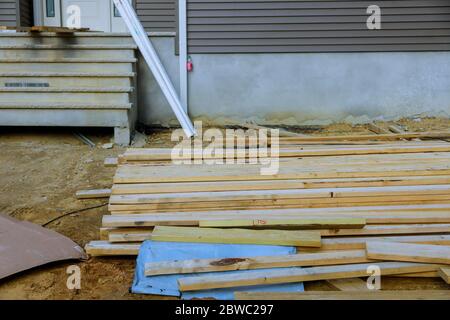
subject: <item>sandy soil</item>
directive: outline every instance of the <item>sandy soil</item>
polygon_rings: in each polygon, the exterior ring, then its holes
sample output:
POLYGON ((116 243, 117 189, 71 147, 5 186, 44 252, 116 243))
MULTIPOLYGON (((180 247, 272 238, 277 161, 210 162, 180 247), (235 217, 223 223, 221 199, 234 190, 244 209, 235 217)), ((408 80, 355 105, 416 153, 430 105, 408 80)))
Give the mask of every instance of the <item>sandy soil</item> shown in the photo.
MULTIPOLYGON (((69 237, 83 247, 87 242, 97 239, 102 215, 109 213, 105 206, 67 215, 48 224, 53 219, 70 212, 85 208, 106 204, 106 200, 77 200, 74 195, 78 189, 110 188, 115 168, 106 168, 103 164, 104 159, 122 153, 124 149, 116 146, 112 149, 103 149, 101 145, 111 141, 111 132, 107 130, 80 130, 96 143, 98 147, 92 148, 82 143, 74 137, 71 130, 42 128, 36 129, 13 128, 15 129, 0 128, 0 212, 20 219, 43 225, 69 237)), ((133 295, 128 292, 132 282, 135 264, 134 258, 93 258, 85 262, 67 262, 55 263, 24 272, 0 281, 0 299, 152 299, 160 297, 133 295), (66 284, 67 277, 66 268, 73 264, 79 265, 82 271, 82 290, 72 291, 67 289, 66 284)), ((384 289, 445 289, 449 287, 440 279, 411 279, 383 278, 382 285, 384 289)), ((411 131, 442 130, 450 128, 450 121, 439 119, 424 119, 420 121, 408 120, 400 121, 401 125, 406 125, 411 131)), ((309 133, 331 134, 364 133, 368 132, 364 126, 353 127, 346 124, 336 124, 323 129, 319 133, 314 130, 302 130, 309 133)), ((162 131, 148 136, 148 146, 170 146, 170 131, 162 131)), ((321 282, 306 283, 307 290, 333 290, 327 283, 321 282)), ((388 126, 384 122, 380 126, 388 126)))

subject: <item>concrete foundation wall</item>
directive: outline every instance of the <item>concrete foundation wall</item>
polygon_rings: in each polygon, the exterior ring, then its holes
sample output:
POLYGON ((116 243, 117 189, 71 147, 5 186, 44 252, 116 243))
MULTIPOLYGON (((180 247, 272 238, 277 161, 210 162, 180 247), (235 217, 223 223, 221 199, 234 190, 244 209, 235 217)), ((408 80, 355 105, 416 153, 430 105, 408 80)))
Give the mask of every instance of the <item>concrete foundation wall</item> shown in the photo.
MULTIPOLYGON (((138 50, 138 52, 138 102, 138 117, 139 121, 147 125, 161 125, 165 126, 170 123, 177 124, 175 116, 170 106, 153 76, 146 63, 138 50)), ((165 37, 155 36, 150 39, 156 50, 177 92, 179 92, 179 58, 175 54, 175 37, 165 37)))
MULTIPOLYGON (((191 55, 194 65, 194 71, 189 74, 189 112, 192 117, 219 123, 238 123, 247 119, 268 124, 306 125, 311 124, 325 124, 338 121, 344 121, 360 123, 375 119, 392 119, 420 114, 445 116, 450 117, 450 52, 412 52, 408 53, 337 53, 291 54, 199 54, 191 55)), ((151 75, 146 70, 145 64, 141 63, 139 71, 140 121, 150 125, 155 124, 164 125, 177 123, 170 108, 151 75)), ((178 87, 178 57, 174 55, 174 38, 153 38, 153 42, 176 87, 178 87)))

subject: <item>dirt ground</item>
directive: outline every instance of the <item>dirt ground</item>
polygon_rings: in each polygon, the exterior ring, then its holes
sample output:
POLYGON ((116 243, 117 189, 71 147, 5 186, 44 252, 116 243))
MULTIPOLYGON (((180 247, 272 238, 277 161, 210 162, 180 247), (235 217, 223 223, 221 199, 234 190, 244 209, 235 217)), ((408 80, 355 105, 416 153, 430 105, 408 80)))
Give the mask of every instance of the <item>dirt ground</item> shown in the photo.
MULTIPOLYGON (((112 149, 103 149, 102 144, 110 142, 112 133, 108 130, 78 129, 98 145, 93 148, 77 140, 70 129, 39 128, 35 129, 13 128, 0 128, 0 212, 20 219, 43 225, 64 235, 69 237, 82 246, 92 240, 97 240, 102 215, 107 214, 106 199, 98 200, 77 200, 74 195, 78 189, 110 188, 115 169, 103 166, 104 158, 120 155, 125 149, 116 146, 112 149), (74 213, 69 215, 64 214, 99 205, 103 206, 74 213), (62 215, 66 216, 47 223, 62 215)), ((0 281, 0 299, 159 299, 164 297, 133 295, 129 293, 135 266, 135 258, 92 258, 84 262, 63 262, 50 264, 24 272, 0 281), (67 289, 66 284, 67 277, 66 268, 73 264, 79 265, 82 271, 81 290, 73 291, 67 289)), ((382 278, 382 289, 420 289, 449 289, 448 285, 439 279, 401 278, 382 278)), ((398 122, 412 131, 445 130, 450 129, 450 119, 422 119, 420 120, 403 120, 398 122)), ((311 134, 335 134, 364 133, 368 132, 365 126, 353 126, 346 124, 337 124, 323 128, 299 128, 298 131, 311 134)), ((149 133, 146 146, 158 147, 171 145, 170 130, 149 133)), ((319 281, 305 284, 307 290, 334 290, 325 281, 319 281)), ((378 123, 386 128, 388 123, 378 123)))

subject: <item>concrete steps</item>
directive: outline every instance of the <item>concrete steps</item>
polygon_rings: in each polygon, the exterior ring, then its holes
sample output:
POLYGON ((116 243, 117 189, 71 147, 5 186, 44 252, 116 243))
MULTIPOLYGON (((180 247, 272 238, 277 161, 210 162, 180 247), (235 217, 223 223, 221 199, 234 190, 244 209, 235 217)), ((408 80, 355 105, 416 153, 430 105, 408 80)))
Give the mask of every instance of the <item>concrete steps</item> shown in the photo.
POLYGON ((135 47, 130 36, 102 34, 83 33, 75 36, 60 36, 53 34, 34 35, 24 34, 0 34, 0 125, 47 126, 99 126, 114 127, 116 143, 128 145, 136 117, 136 98, 135 47))

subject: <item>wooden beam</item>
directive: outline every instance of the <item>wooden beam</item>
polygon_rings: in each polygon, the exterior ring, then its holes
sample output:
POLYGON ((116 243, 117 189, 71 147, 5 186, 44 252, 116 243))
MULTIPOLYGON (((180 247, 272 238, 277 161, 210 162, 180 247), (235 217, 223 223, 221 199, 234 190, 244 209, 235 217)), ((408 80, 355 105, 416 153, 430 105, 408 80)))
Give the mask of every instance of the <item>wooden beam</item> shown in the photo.
POLYGON ((393 133, 375 135, 371 134, 369 135, 350 135, 328 136, 320 136, 298 137, 287 137, 282 140, 284 142, 291 142, 322 141, 341 141, 346 140, 350 141, 367 140, 392 140, 411 139, 420 138, 429 139, 433 139, 450 138, 450 131, 443 131, 441 132, 425 132, 405 133, 391 134, 393 133))
POLYGON ((94 189, 90 190, 81 190, 76 192, 76 198, 79 199, 88 199, 105 198, 110 197, 111 193, 111 189, 94 189))
POLYGON ((320 230, 322 237, 350 236, 356 235, 360 236, 369 235, 387 235, 406 234, 412 235, 416 234, 450 233, 450 224, 405 224, 401 225, 397 224, 391 225, 368 225, 360 229, 334 229, 320 230))
POLYGON ((367 285, 367 282, 359 278, 350 278, 346 279, 331 279, 326 281, 333 287, 338 290, 343 291, 366 291, 370 290, 367 285))
MULTIPOLYGON (((156 208, 152 205, 149 207, 144 207, 137 205, 110 205, 109 207, 111 214, 115 215, 120 214, 139 214, 143 213, 148 214, 158 213, 189 212, 195 211, 198 212, 223 211, 244 211, 267 210, 294 209, 332 209, 338 207, 351 207, 362 209, 367 207, 380 206, 386 206, 393 205, 397 206, 408 205, 446 205, 450 204, 450 199, 442 198, 425 201, 420 201, 418 200, 410 202, 400 201, 401 202, 388 200, 381 202, 370 202, 348 203, 338 204, 334 206, 328 203, 324 205, 322 204, 287 204, 279 205, 275 204, 269 205, 265 204, 256 206, 240 205, 202 207, 203 206, 197 207, 164 207, 156 208)), ((445 223, 448 221, 438 221, 430 220, 429 223, 445 223)), ((407 222, 409 223, 428 223, 422 220, 421 221, 407 222)), ((406 223, 401 221, 398 223, 406 223)))
MULTIPOLYGON (((355 155, 386 154, 421 153, 428 152, 450 152, 450 145, 440 142, 439 143, 429 144, 395 145, 396 146, 384 145, 344 145, 325 148, 312 146, 308 148, 304 147, 299 147, 281 148, 275 153, 268 149, 268 155, 261 156, 264 158, 271 157, 309 157, 332 156, 355 155)), ((135 152, 127 151, 123 156, 126 161, 169 161, 173 159, 173 150, 170 148, 150 148, 148 149, 142 149, 139 153, 135 152)), ((235 159, 239 158, 244 159, 249 157, 255 155, 259 158, 261 154, 258 149, 253 149, 249 148, 238 154, 235 149, 224 149, 220 157, 216 154, 206 153, 201 150, 194 150, 189 154, 182 159, 235 159)))
POLYGON ((150 240, 152 235, 152 229, 136 228, 126 228, 126 230, 121 229, 117 230, 112 230, 108 232, 108 241, 112 243, 125 242, 142 242, 146 240, 150 240))
POLYGON ((119 166, 114 177, 114 183, 186 182, 219 181, 268 180, 313 179, 348 178, 387 177, 422 176, 429 176, 450 175, 450 164, 448 163, 430 165, 425 163, 411 165, 407 164, 401 165, 396 165, 392 167, 377 167, 371 166, 366 168, 360 167, 327 168, 319 167, 306 170, 298 167, 281 165, 278 174, 269 176, 261 175, 260 169, 264 167, 260 165, 241 165, 223 166, 220 170, 214 166, 201 166, 192 165, 178 166, 174 165, 160 166, 128 165, 123 165, 119 166))
POLYGON ((448 284, 450 284, 450 267, 441 267, 438 271, 439 276, 448 284))
POLYGON ((89 28, 70 28, 64 27, 44 26, 32 26, 30 29, 31 32, 46 32, 65 33, 84 32, 90 31, 89 30, 89 28))
POLYGON ((373 123, 369 123, 368 125, 368 129, 373 132, 377 134, 389 134, 389 131, 373 123))
POLYGON ((285 180, 263 181, 222 181, 200 182, 148 183, 118 184, 113 185, 112 190, 112 194, 116 195, 135 194, 173 193, 196 192, 204 192, 254 190, 271 190, 302 189, 329 188, 375 187, 414 185, 431 185, 450 184, 450 176, 423 176, 413 177, 385 177, 363 178, 320 179, 285 180))
POLYGON ((266 292, 237 292, 234 294, 235 300, 308 300, 392 300, 450 300, 450 294, 448 290, 390 290, 372 290, 370 291, 327 291, 293 292, 266 292))
POLYGON ((370 259, 381 260, 416 262, 431 263, 450 264, 450 246, 434 245, 412 244, 408 243, 384 242, 371 241, 366 243, 366 247, 367 255, 370 259))
POLYGON ((178 227, 156 226, 152 234, 152 240, 157 241, 191 242, 212 243, 256 244, 296 246, 307 247, 321 247, 320 233, 316 231, 293 231, 269 230, 226 229, 204 228, 178 227))
POLYGON ((92 256, 104 256, 125 255, 129 255, 134 256, 138 254, 141 243, 112 244, 106 241, 91 241, 84 247, 87 253, 92 256))
POLYGON ((366 223, 366 220, 361 218, 343 218, 325 219, 321 218, 313 219, 281 219, 283 220, 273 219, 269 218, 254 219, 224 220, 199 220, 199 227, 229 228, 246 227, 267 229, 271 228, 284 229, 282 228, 308 229, 319 229, 323 228, 336 229, 360 229, 364 227, 366 223))
POLYGON ((358 263, 368 262, 364 250, 356 250, 352 251, 341 251, 321 253, 305 254, 299 254, 275 256, 240 257, 233 257, 221 259, 201 259, 178 261, 169 261, 149 263, 145 264, 145 275, 148 276, 168 274, 174 274, 197 273, 219 271, 246 270, 255 269, 303 266, 309 266, 332 265, 358 263))
MULTIPOLYGON (((223 273, 211 275, 181 278, 178 281, 180 291, 190 291, 212 289, 237 287, 276 284, 323 280, 334 279, 362 277, 370 275, 367 268, 373 266, 373 263, 364 264, 341 265, 335 266, 313 267, 298 269, 285 269, 257 271, 253 273, 237 274, 231 274, 223 273)), ((439 265, 399 262, 381 262, 377 264, 380 269, 382 276, 407 273, 433 271, 438 269, 439 265)))
MULTIPOLYGON (((278 160, 284 165, 293 164, 300 164, 312 166, 330 166, 354 164, 367 164, 378 165, 390 163, 391 164, 405 162, 407 159, 409 163, 421 161, 422 162, 434 162, 443 160, 449 157, 449 152, 439 152, 425 153, 405 153, 381 154, 348 155, 344 157, 337 155, 333 156, 311 157, 298 158, 282 157, 278 160)), ((124 154, 118 156, 118 164, 132 164, 136 165, 143 164, 148 165, 152 163, 159 163, 165 165, 170 165, 169 152, 172 149, 163 148, 165 149, 128 148, 124 154), (164 153, 164 156, 159 160, 155 159, 159 157, 158 153, 164 153)), ((381 146, 375 146, 378 148, 392 147, 437 146, 447 146, 446 142, 432 143, 403 142, 394 144, 385 144, 381 146)), ((330 149, 330 146, 317 145, 313 146, 286 146, 285 150, 290 151, 300 149, 308 151, 320 149, 330 149)), ((365 145, 351 146, 341 145, 335 148, 363 148, 365 145)), ((226 151, 234 157, 234 150, 226 151)))
POLYGON ((107 167, 116 167, 118 164, 118 158, 116 157, 107 157, 109 158, 105 158, 104 162, 104 166, 107 167))
MULTIPOLYGON (((160 200, 148 200, 153 203, 131 202, 135 200, 126 199, 131 203, 125 203, 116 204, 122 200, 113 199, 114 203, 109 204, 109 211, 158 210, 161 212, 180 211, 213 211, 238 209, 243 210, 266 209, 299 208, 321 208, 351 206, 357 207, 364 206, 386 205, 427 204, 439 203, 447 205, 450 201, 450 193, 448 194, 424 195, 387 196, 363 197, 327 198, 319 198, 277 199, 248 199, 232 200, 228 199, 209 201, 201 201, 183 202, 178 197, 173 200, 177 202, 164 202, 160 200)), ((142 202, 148 202, 145 198, 142 202)))
POLYGON ((392 242, 412 243, 419 244, 430 244, 442 246, 450 246, 450 235, 445 235, 432 235, 410 236, 398 236, 376 237, 353 237, 331 238, 322 239, 322 243, 321 250, 342 250, 365 249, 367 243, 378 242, 382 241, 379 246, 389 247, 392 242))
MULTIPOLYGON (((428 195, 450 195, 450 185, 423 185, 421 186, 403 186, 344 188, 299 189, 285 190, 267 190, 204 192, 176 193, 112 195, 110 198, 110 204, 123 204, 184 203, 183 204, 194 202, 235 201, 264 200, 294 200, 323 198, 334 199, 337 201, 343 201, 347 198, 350 203, 354 197, 354 202, 363 201, 369 199, 374 200, 386 197, 408 197, 409 200, 414 196, 421 197, 428 195)), ((110 193, 110 189, 106 190, 97 190, 91 191, 92 193, 99 192, 110 193)))
MULTIPOLYGON (((395 124, 391 125, 389 125, 388 129, 392 132, 398 134, 402 134, 406 133, 401 127, 395 124)), ((418 138, 417 136, 416 138, 418 138)))
POLYGON ((394 277, 398 277, 413 278, 438 278, 439 276, 437 271, 433 271, 429 272, 411 273, 406 274, 394 275, 394 277))
MULTIPOLYGON (((432 211, 394 211, 390 212, 368 211, 364 211, 361 207, 361 212, 355 211, 351 211, 347 212, 343 211, 327 212, 326 210, 316 211, 301 211, 304 209, 285 209, 263 210, 233 211, 188 212, 168 213, 152 213, 122 214, 104 215, 102 223, 104 227, 128 227, 145 226, 149 227, 159 225, 198 226, 200 220, 248 219, 265 219, 269 217, 273 219, 316 219, 321 218, 325 219, 338 218, 356 218, 360 217, 366 220, 367 224, 387 224, 426 223, 426 225, 412 225, 410 230, 417 230, 420 228, 427 230, 433 230, 429 228, 444 228, 443 234, 446 230, 446 224, 441 225, 434 225, 431 223, 450 223, 450 212, 432 211)), ((383 234, 389 234, 393 228, 401 231, 397 233, 408 233, 401 230, 403 225, 395 225, 391 226, 374 226, 374 230, 367 226, 359 231, 362 235, 366 234, 370 235, 383 234)), ((358 231, 351 234, 350 230, 342 230, 341 231, 327 232, 321 231, 325 236, 342 235, 357 235, 358 231)))

